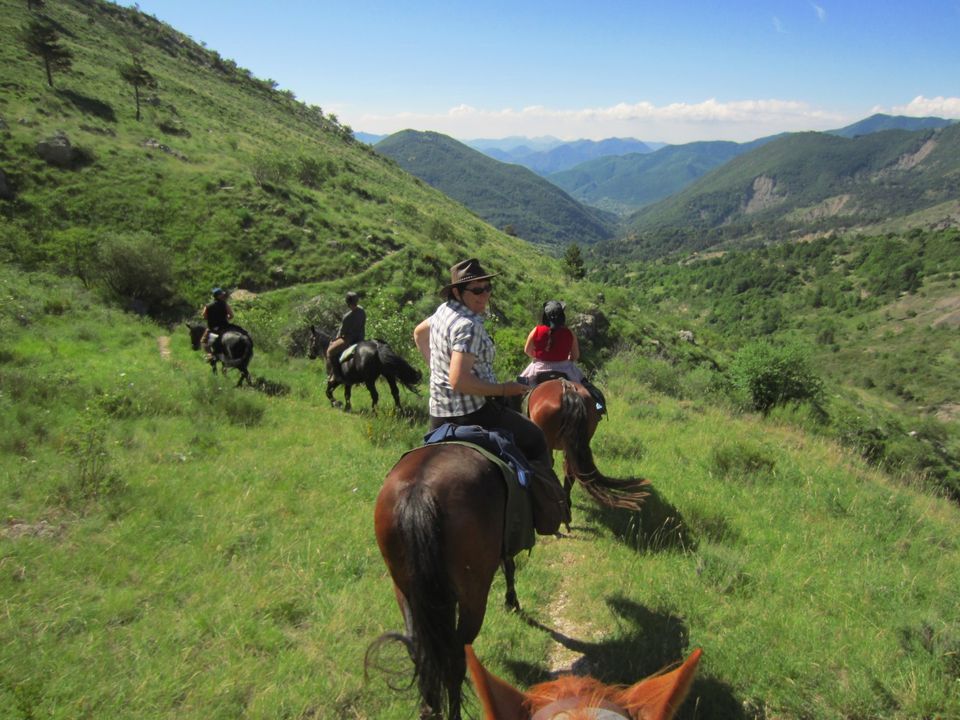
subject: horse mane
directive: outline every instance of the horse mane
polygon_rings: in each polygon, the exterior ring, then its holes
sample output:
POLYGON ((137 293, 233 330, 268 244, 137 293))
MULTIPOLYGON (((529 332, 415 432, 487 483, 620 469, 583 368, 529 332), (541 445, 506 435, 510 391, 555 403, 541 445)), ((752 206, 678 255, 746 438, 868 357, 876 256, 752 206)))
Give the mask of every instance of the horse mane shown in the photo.
POLYGON ((618 704, 617 699, 624 688, 619 686, 606 685, 592 677, 566 675, 551 681, 539 684, 531 688, 525 693, 532 714, 556 701, 567 698, 575 697, 581 700, 579 707, 585 708, 596 707, 604 700, 618 704))

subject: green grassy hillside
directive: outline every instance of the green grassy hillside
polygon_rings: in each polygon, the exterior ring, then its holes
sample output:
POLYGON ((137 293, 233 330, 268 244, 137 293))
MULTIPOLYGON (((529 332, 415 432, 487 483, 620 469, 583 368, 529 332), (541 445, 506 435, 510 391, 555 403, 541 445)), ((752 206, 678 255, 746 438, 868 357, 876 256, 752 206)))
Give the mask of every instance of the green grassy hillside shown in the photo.
POLYGON ((668 199, 640 211, 629 219, 630 234, 609 247, 612 254, 631 252, 649 257, 680 250, 700 250, 727 242, 784 240, 816 232, 876 226, 914 215, 921 224, 920 211, 933 211, 938 220, 920 227, 958 225, 956 205, 960 196, 960 124, 937 130, 875 132, 850 139, 823 133, 790 134, 734 159, 668 199))
MULTIPOLYGON (((372 415, 362 391, 354 415, 331 410, 321 394, 321 371, 306 360, 258 351, 253 374, 289 391, 279 396, 233 389, 233 378, 212 377, 180 329, 167 341, 164 327, 104 307, 76 281, 0 269, 0 380, 0 596, 0 712, 4 718, 296 718, 401 720, 417 712, 411 693, 392 690, 379 672, 364 680, 363 657, 370 640, 403 624, 371 531, 373 502, 385 472, 423 433, 425 400, 403 391, 408 416, 372 415)), ((682 399, 656 391, 651 362, 668 371, 672 366, 629 351, 611 361, 601 379, 612 405, 592 444, 599 464, 609 475, 646 475, 656 491, 640 514, 599 510, 577 489, 570 535, 541 539, 531 555, 519 557, 518 589, 524 617, 502 610, 503 580, 497 579, 476 651, 493 671, 524 687, 573 662, 608 682, 631 682, 702 646, 705 658, 681 718, 947 718, 960 714, 957 659, 960 631, 955 589, 960 581, 959 507, 881 475, 835 444, 760 415, 728 413, 700 399, 682 399)), ((405 673, 402 654, 388 660, 405 673)))
POLYGON ((800 243, 787 243, 751 250, 690 256, 685 262, 612 263, 595 271, 595 278, 624 289, 665 324, 688 328, 725 363, 736 364, 735 357, 759 339, 779 344, 800 342, 809 349, 812 368, 829 383, 823 414, 807 426, 813 432, 825 432, 863 453, 873 462, 896 473, 921 476, 960 499, 960 431, 958 417, 960 342, 956 336, 960 321, 960 232, 953 230, 930 232, 915 230, 905 236, 837 236, 800 243))
POLYGON ((392 158, 403 168, 462 203, 495 227, 506 229, 529 242, 555 246, 572 243, 589 244, 612 237, 614 222, 598 210, 582 206, 563 191, 524 167, 498 162, 467 146, 439 133, 406 130, 389 136, 374 146, 377 152, 392 158))
POLYGON ((440 193, 416 181, 397 166, 353 139, 350 130, 316 106, 309 107, 166 25, 136 11, 103 2, 73 1, 47 4, 45 10, 74 59, 70 72, 54 72, 54 88, 48 87, 41 60, 29 54, 17 36, 32 16, 26 3, 0 0, 0 26, 7 41, 0 48, 0 166, 7 191, 0 200, 0 258, 23 267, 76 275, 95 285, 119 267, 129 271, 117 293, 133 305, 175 316, 202 300, 214 284, 259 291, 344 278, 384 284, 396 277, 410 294, 434 292, 447 267, 460 257, 478 254, 516 279, 515 268, 557 276, 556 265, 523 243, 495 230, 440 193), (131 47, 157 82, 156 89, 142 91, 142 119, 137 122, 134 89, 120 77, 120 67, 131 62, 131 47), (72 149, 61 166, 49 164, 38 154, 38 144, 60 133, 66 136, 72 149), (145 285, 156 291, 144 298, 145 285))

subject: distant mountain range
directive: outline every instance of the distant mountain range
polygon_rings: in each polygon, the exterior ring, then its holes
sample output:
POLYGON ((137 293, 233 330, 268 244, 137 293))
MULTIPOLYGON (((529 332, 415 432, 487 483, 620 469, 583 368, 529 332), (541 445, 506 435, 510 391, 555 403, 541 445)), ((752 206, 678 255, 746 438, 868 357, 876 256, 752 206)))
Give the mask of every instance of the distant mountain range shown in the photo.
POLYGON ((563 189, 580 202, 622 215, 626 215, 663 199, 681 190, 716 167, 773 139, 767 138, 747 143, 717 141, 665 146, 655 152, 644 154, 611 155, 580 164, 568 170, 548 175, 547 179, 563 189))
POLYGON ((374 145, 377 152, 393 159, 405 170, 463 204, 491 225, 534 243, 552 245, 573 243, 589 244, 613 237, 616 225, 615 217, 597 209, 582 205, 558 187, 521 166, 499 162, 447 136, 438 133, 406 130, 390 136, 374 145))
POLYGON ((541 149, 522 144, 508 149, 491 146, 485 148, 476 146, 472 142, 467 144, 502 162, 518 164, 528 168, 542 176, 572 168, 582 163, 602 157, 625 155, 631 153, 643 154, 652 152, 651 146, 638 140, 627 138, 611 138, 599 141, 581 140, 560 143, 552 147, 541 149))
POLYGON ((697 250, 732 242, 784 240, 818 232, 897 225, 901 228, 960 226, 960 124, 950 123, 938 130, 888 130, 847 137, 840 133, 797 133, 785 135, 730 160, 671 197, 643 209, 627 219, 620 241, 604 249, 615 255, 630 247, 636 255, 657 256, 676 250, 697 250))

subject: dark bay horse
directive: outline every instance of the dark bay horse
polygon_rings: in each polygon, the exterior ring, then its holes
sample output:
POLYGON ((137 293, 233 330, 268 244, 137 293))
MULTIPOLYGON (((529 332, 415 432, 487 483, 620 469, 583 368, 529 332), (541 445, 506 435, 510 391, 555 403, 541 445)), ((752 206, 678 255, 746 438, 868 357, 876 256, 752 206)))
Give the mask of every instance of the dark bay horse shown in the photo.
POLYGON ((483 708, 485 720, 661 720, 671 720, 689 693, 701 655, 701 650, 697 649, 676 669, 641 681, 630 687, 610 687, 590 677, 565 676, 535 686, 525 693, 487 671, 476 657, 471 647, 467 647, 466 652, 471 678, 483 708))
POLYGON ((396 639, 405 643, 412 657, 422 705, 421 717, 459 720, 466 666, 463 646, 472 643, 481 629, 491 584, 498 566, 503 565, 507 586, 506 605, 518 610, 514 582, 515 565, 512 557, 505 557, 503 542, 507 491, 499 469, 477 451, 463 445, 442 443, 424 446, 407 453, 388 473, 375 505, 375 529, 378 544, 393 581, 395 593, 405 622, 405 635, 387 634, 373 643, 367 657, 382 644, 396 639))
MULTIPOLYGON (((376 380, 382 376, 387 380, 396 407, 401 408, 398 382, 413 392, 417 392, 417 384, 422 380, 422 374, 399 355, 383 340, 360 342, 349 359, 340 363, 344 389, 344 408, 349 411, 351 407, 351 391, 353 385, 362 383, 366 386, 371 396, 374 410, 379 402, 379 394, 376 388, 376 380)), ((312 360, 324 355, 331 340, 329 336, 311 327, 311 335, 308 347, 308 355, 312 360)), ((329 377, 325 394, 334 406, 338 404, 332 393, 341 383, 328 369, 329 377)))
POLYGON ((569 504, 573 481, 577 480, 596 501, 607 506, 638 510, 648 493, 643 489, 650 484, 644 479, 616 479, 605 476, 596 466, 590 444, 600 419, 594 399, 583 385, 564 379, 553 379, 540 383, 530 393, 527 399, 527 415, 544 431, 549 448, 563 452, 564 464, 564 486, 569 504))
MULTIPOLYGON (((240 377, 237 383, 237 388, 246 380, 247 384, 251 386, 251 380, 248 370, 248 366, 253 355, 253 342, 251 337, 244 332, 228 328, 220 337, 218 341, 218 347, 213 353, 213 358, 210 362, 213 372, 216 372, 218 361, 222 366, 222 370, 225 374, 228 368, 236 368, 240 373, 240 377)), ((194 323, 188 325, 193 350, 199 350, 201 346, 201 339, 206 329, 205 325, 194 323)))

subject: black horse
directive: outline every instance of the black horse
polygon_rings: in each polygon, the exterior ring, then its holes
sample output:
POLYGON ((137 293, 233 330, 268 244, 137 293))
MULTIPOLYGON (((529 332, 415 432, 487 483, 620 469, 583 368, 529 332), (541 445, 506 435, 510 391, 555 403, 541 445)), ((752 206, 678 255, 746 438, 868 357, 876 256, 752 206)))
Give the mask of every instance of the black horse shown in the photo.
MULTIPOLYGON (((362 383, 366 385, 372 399, 372 405, 375 410, 379 399, 379 394, 376 388, 376 381, 382 375, 387 381, 397 409, 401 407, 398 385, 398 381, 413 392, 417 391, 416 385, 422 380, 422 373, 401 357, 383 340, 359 342, 349 358, 340 363, 342 382, 334 376, 328 363, 327 369, 329 377, 326 389, 326 396, 335 407, 340 404, 333 398, 333 390, 341 384, 344 384, 344 408, 349 411, 351 407, 351 390, 353 385, 362 383)), ((308 356, 313 359, 325 354, 331 338, 311 325, 311 335, 308 347, 308 356)))
MULTIPOLYGON (((252 385, 248 370, 248 366, 253 354, 253 340, 245 331, 229 328, 219 337, 212 350, 213 358, 210 362, 213 372, 216 372, 218 361, 222 366, 222 370, 225 374, 228 368, 237 368, 240 373, 240 378, 237 383, 237 388, 246 380, 248 385, 252 385)), ((193 350, 199 350, 201 346, 201 339, 206 329, 204 325, 191 322, 188 326, 193 350)))

